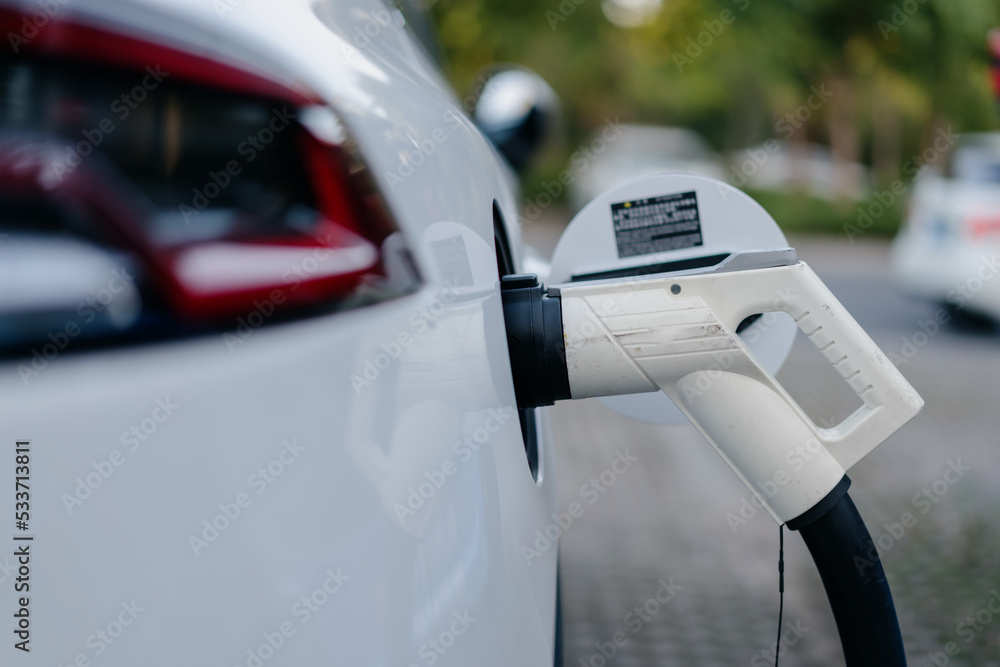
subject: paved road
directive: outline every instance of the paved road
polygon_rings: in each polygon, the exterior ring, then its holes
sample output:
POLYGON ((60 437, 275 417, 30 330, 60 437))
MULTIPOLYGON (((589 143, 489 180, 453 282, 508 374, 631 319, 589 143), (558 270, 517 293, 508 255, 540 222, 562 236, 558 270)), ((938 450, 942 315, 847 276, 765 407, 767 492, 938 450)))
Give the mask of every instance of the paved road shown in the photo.
MULTIPOLYGON (((777 628, 777 526, 764 512, 744 507, 745 524, 732 521, 750 494, 691 427, 657 427, 630 421, 589 400, 558 405, 551 411, 559 449, 561 508, 581 499, 580 486, 610 466, 618 449, 637 458, 564 533, 561 546, 567 666, 772 665, 777 628)), ((900 368, 928 403, 923 413, 851 471, 853 496, 881 550, 898 609, 910 664, 1000 666, 1000 615, 988 610, 993 591, 1000 591, 1000 387, 1000 333, 969 333, 948 325, 928 338, 916 335, 937 307, 906 299, 890 286, 887 276, 887 244, 873 240, 853 246, 840 240, 794 239, 799 252, 887 353, 912 355, 900 368), (908 527, 896 526, 906 512, 914 518, 908 527)), ((809 555, 797 534, 786 532, 786 630, 781 665, 843 665, 835 626, 809 555)), ((814 419, 840 417, 853 411, 852 398, 812 346, 800 339, 778 377, 814 419)), ((525 236, 544 252, 550 251, 559 228, 538 223, 525 236)))

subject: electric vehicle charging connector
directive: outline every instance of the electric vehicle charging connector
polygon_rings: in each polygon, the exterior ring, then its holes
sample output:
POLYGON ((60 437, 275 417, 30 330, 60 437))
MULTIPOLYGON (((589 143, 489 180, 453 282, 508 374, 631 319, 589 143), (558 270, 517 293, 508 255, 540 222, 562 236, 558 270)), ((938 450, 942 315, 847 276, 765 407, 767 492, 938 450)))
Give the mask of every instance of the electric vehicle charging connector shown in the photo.
POLYGON ((816 275, 791 249, 735 254, 717 267, 655 277, 573 283, 545 290, 532 276, 505 276, 501 287, 519 407, 547 406, 560 399, 605 396, 662 390, 676 403, 778 523, 800 529, 821 505, 833 505, 846 491, 845 472, 919 412, 924 401, 816 275), (786 312, 858 396, 863 405, 843 422, 828 429, 817 426, 778 382, 754 357, 736 331, 745 318, 774 311, 786 312), (769 482, 774 494, 763 494, 758 486, 769 482))

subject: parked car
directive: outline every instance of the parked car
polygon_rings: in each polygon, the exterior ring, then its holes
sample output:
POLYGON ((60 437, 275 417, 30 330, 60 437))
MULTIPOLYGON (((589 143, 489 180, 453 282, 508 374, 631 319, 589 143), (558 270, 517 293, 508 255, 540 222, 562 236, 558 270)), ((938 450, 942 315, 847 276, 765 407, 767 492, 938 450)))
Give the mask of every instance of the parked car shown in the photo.
POLYGON ((33 3, 2 0, 0 21, 9 46, 0 61, 0 511, 3 516, 0 601, 7 623, 3 665, 393 665, 549 665, 557 660, 557 546, 537 541, 556 509, 552 448, 543 419, 515 405, 498 278, 519 269, 518 199, 512 171, 444 81, 429 47, 427 19, 409 2, 398 8, 376 0, 289 2, 258 0, 82 0, 33 3))
POLYGON ((995 256, 1000 247, 1000 133, 965 134, 941 167, 927 167, 915 182, 903 226, 892 246, 892 265, 895 279, 904 290, 916 296, 941 303, 961 315, 984 316, 1000 321, 1000 284, 994 279, 1000 269, 995 256))
POLYGON ((592 139, 572 155, 568 171, 575 176, 569 187, 569 202, 573 210, 578 210, 594 198, 611 188, 644 176, 660 173, 686 173, 724 180, 726 176, 720 157, 698 133, 686 128, 637 125, 626 125, 614 122, 596 133, 592 139))
POLYGON ((819 199, 834 200, 847 198, 861 201, 871 192, 869 168, 857 162, 838 161, 829 147, 814 143, 782 141, 770 139, 762 143, 730 154, 730 182, 737 187, 780 192, 799 192, 819 199))

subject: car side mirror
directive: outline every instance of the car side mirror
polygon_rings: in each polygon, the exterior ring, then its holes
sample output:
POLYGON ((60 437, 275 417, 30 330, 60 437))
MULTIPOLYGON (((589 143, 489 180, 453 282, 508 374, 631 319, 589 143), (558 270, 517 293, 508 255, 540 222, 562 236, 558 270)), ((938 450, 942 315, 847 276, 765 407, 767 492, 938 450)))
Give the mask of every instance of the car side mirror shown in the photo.
POLYGON ((502 66, 485 75, 485 82, 475 101, 473 118, 483 133, 487 136, 516 171, 520 172, 528 165, 555 130, 560 114, 560 103, 557 95, 545 80, 531 70, 516 66, 502 66))

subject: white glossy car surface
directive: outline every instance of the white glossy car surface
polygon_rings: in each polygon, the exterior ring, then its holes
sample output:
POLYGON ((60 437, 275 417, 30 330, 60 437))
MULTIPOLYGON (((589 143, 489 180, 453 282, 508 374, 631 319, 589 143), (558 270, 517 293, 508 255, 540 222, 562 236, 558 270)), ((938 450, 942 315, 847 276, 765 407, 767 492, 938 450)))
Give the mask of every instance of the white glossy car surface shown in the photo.
POLYGON ((409 36, 400 13, 380 0, 76 0, 59 7, 64 16, 238 65, 310 93, 335 113, 353 137, 413 255, 424 284, 415 294, 368 307, 254 328, 237 325, 215 335, 124 347, 64 352, 49 360, 5 359, 0 367, 0 607, 6 620, 0 664, 23 666, 384 666, 551 665, 553 652, 557 550, 554 545, 527 561, 520 547, 533 544, 555 508, 552 450, 543 437, 537 482, 529 469, 513 394, 494 252, 494 201, 507 221, 511 245, 518 246, 516 200, 509 171, 459 106, 430 59, 409 36), (14 513, 15 440, 30 440, 31 523, 30 528, 30 653, 16 649, 10 627, 17 602, 14 513))

